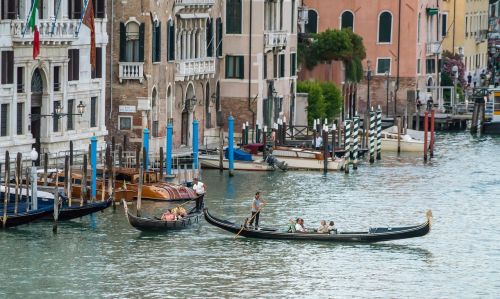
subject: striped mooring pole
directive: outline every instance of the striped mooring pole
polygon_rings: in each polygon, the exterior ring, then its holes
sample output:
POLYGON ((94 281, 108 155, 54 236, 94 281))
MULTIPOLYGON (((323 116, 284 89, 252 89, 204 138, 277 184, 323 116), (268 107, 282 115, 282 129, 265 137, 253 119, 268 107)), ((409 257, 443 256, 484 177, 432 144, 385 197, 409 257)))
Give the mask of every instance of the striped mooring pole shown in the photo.
POLYGON ((376 158, 377 160, 381 160, 381 151, 382 133, 381 135, 382 129, 382 111, 379 106, 376 112, 376 116, 377 140, 377 149, 376 158))
POLYGON ((369 116, 370 116, 369 133, 370 156, 370 163, 374 163, 375 159, 375 121, 376 123, 375 113, 374 111, 370 111, 369 116))
POLYGON ((345 165, 344 167, 345 173, 349 173, 350 156, 350 152, 351 144, 350 145, 351 137, 351 127, 350 129, 351 124, 351 120, 346 120, 344 121, 345 135, 344 141, 345 157, 345 165))
POLYGON ((353 161, 353 169, 357 169, 358 159, 358 154, 359 134, 359 126, 360 118, 356 115, 353 119, 353 133, 352 137, 353 143, 352 141, 353 161))

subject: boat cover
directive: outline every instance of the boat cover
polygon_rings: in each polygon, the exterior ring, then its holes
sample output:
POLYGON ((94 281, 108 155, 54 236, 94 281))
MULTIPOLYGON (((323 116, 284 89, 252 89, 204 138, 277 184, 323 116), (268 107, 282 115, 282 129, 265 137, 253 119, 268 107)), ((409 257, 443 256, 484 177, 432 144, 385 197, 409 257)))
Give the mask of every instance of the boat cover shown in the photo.
MULTIPOLYGON (((234 158, 235 160, 244 161, 252 161, 252 155, 244 151, 239 149, 235 149, 234 152, 234 158)), ((226 149, 225 154, 225 158, 228 159, 228 152, 226 149)))

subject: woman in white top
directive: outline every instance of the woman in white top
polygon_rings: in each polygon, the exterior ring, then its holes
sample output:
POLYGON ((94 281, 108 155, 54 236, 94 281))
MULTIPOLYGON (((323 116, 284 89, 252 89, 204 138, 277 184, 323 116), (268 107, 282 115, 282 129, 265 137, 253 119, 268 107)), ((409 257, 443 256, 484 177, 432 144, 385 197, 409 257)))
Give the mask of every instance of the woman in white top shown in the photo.
POLYGON ((304 220, 302 218, 298 218, 296 223, 295 226, 296 232, 307 232, 307 230, 304 226, 304 220))

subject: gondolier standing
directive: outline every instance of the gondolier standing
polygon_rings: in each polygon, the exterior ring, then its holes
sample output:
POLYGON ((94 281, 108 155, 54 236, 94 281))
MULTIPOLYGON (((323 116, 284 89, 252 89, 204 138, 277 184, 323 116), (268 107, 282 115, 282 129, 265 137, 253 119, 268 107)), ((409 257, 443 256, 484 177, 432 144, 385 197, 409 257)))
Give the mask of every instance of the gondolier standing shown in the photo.
POLYGON ((195 191, 197 196, 196 203, 196 209, 198 210, 202 209, 203 204, 203 197, 207 189, 207 188, 203 183, 198 180, 198 178, 193 178, 193 185, 192 187, 194 191, 195 191))
POLYGON ((260 195, 260 192, 256 192, 255 196, 252 203, 252 216, 249 225, 252 226, 255 219, 255 228, 258 229, 259 225, 259 221, 260 211, 264 205, 268 203, 262 199, 260 195))

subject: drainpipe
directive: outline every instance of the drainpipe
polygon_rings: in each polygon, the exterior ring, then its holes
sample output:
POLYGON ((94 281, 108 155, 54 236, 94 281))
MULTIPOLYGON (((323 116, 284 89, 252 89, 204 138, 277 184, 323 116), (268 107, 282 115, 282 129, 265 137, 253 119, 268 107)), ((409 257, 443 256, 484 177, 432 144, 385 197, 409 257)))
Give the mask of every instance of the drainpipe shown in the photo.
POLYGON ((112 56, 113 51, 114 21, 114 0, 111 0, 111 29, 110 36, 111 34, 110 41, 110 50, 109 63, 110 77, 109 75, 110 83, 110 105, 109 118, 110 120, 112 116, 113 106, 113 63, 112 59, 113 55, 112 56))
POLYGON ((397 71, 396 86, 394 96, 394 118, 395 120, 397 109, 397 92, 399 91, 400 77, 400 54, 401 28, 401 0, 399 0, 398 7, 398 41, 397 58, 398 56, 397 65, 397 71))
POLYGON ((452 51, 454 55, 455 53, 455 34, 456 22, 455 24, 456 16, 456 0, 454 0, 453 15, 453 30, 452 47, 452 51))
MULTIPOLYGON (((252 35, 253 13, 253 0, 250 0, 250 14, 249 35, 249 49, 248 70, 248 109, 252 114, 252 128, 255 128, 255 111, 252 109, 251 104, 252 100, 251 95, 251 89, 252 67, 252 62, 251 64, 252 56, 252 35)), ((254 140, 254 132, 252 129, 252 140, 254 140)))

